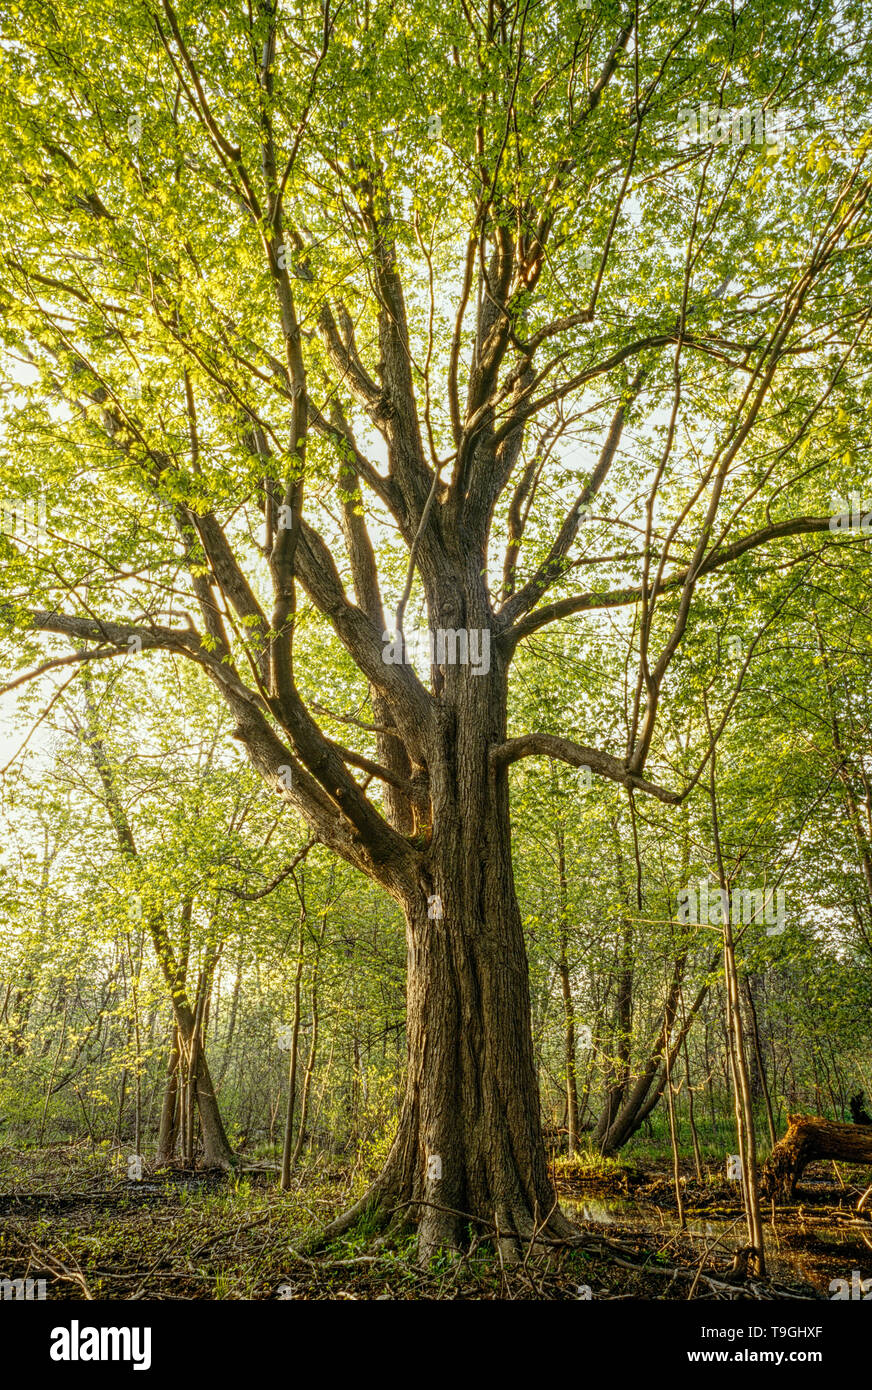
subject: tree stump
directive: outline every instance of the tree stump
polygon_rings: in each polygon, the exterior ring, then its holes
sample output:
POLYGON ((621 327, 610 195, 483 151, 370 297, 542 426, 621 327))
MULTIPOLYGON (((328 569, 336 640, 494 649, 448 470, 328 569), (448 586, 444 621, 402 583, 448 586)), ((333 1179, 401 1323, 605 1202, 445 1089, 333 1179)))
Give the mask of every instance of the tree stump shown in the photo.
POLYGON ((788 1128, 786 1134, 776 1145, 764 1164, 761 1175, 761 1190, 768 1197, 781 1201, 792 1201, 796 1186, 805 1168, 810 1162, 821 1159, 832 1159, 858 1163, 872 1163, 872 1128, 829 1121, 820 1116, 788 1115, 788 1128))

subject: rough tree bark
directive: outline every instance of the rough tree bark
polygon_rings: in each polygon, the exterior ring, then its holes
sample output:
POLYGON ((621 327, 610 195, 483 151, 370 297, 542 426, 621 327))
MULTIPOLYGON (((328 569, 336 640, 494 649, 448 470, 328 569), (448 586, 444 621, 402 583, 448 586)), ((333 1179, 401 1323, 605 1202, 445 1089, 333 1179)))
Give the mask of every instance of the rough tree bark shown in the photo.
POLYGON ((440 1247, 461 1247, 472 1228, 493 1227, 505 1258, 516 1259, 537 1231, 568 1237, 574 1230, 559 1211, 544 1152, 531 1028, 527 957, 512 871, 507 773, 489 761, 489 747, 505 737, 505 686, 501 670, 481 679, 448 667, 445 685, 454 685, 462 716, 440 720, 441 759, 433 769, 434 831, 417 880, 401 895, 407 924, 407 1000, 408 1076, 397 1136, 383 1172, 365 1198, 326 1231, 327 1239, 350 1227, 367 1207, 386 1218, 398 1209, 418 1212, 418 1252, 423 1259, 440 1247), (428 900, 441 902, 442 915, 428 915, 428 900))

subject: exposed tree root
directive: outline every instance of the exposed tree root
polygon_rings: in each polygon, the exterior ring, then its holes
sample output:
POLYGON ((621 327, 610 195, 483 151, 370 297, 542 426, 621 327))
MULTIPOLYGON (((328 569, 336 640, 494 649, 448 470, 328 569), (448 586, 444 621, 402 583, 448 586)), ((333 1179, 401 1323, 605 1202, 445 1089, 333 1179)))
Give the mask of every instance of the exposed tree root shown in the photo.
POLYGON ((360 1199, 298 1248, 299 1253, 309 1255, 316 1253, 364 1222, 372 1236, 391 1227, 399 1231, 417 1225, 417 1262, 424 1266, 436 1255, 450 1251, 460 1256, 466 1252, 474 1235, 492 1240, 501 1260, 508 1265, 516 1265, 528 1258, 531 1251, 541 1252, 576 1242, 581 1232, 563 1214, 556 1202, 544 1217, 537 1218, 521 1203, 499 1205, 490 1219, 420 1197, 399 1197, 385 1171, 360 1199))
MULTIPOLYGON (((666 1277, 669 1281, 663 1296, 677 1283, 687 1285, 687 1298, 774 1300, 806 1300, 812 1295, 771 1282, 747 1277, 743 1269, 725 1271, 706 1269, 702 1262, 666 1265, 631 1247, 590 1233, 570 1223, 556 1207, 544 1221, 537 1223, 522 1211, 496 1213, 492 1222, 432 1203, 408 1201, 391 1210, 379 1211, 379 1226, 384 1228, 399 1216, 404 1223, 416 1206, 424 1206, 438 1218, 448 1218, 444 1227, 438 1219, 430 1230, 455 1230, 459 1220, 477 1229, 465 1251, 456 1250, 459 1264, 486 1243, 491 1246, 502 1270, 516 1270, 532 1289, 546 1267, 559 1268, 563 1256, 575 1249, 597 1255, 605 1262, 644 1276, 666 1277), (514 1224, 510 1231, 506 1224, 510 1217, 514 1224)), ((374 1235, 372 1190, 296 1255, 303 1259, 365 1218, 374 1235)), ((324 1262, 323 1267, 329 1268, 378 1263, 384 1257, 375 1253, 324 1262)), ((420 1246, 420 1222, 417 1264, 426 1263, 430 1256, 420 1246)), ((453 1247, 443 1245, 438 1248, 441 1253, 453 1247)))

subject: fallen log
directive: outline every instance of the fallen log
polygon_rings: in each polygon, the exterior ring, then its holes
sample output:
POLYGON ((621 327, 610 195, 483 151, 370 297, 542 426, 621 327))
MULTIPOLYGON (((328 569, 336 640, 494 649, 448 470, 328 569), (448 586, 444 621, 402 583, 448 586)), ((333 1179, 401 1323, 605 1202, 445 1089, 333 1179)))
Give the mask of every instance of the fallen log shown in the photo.
POLYGON ((763 1166, 761 1174, 761 1190, 765 1196, 781 1201, 792 1201, 796 1186, 807 1164, 820 1159, 872 1164, 872 1127, 829 1121, 820 1116, 788 1115, 788 1128, 784 1136, 775 1146, 763 1166))

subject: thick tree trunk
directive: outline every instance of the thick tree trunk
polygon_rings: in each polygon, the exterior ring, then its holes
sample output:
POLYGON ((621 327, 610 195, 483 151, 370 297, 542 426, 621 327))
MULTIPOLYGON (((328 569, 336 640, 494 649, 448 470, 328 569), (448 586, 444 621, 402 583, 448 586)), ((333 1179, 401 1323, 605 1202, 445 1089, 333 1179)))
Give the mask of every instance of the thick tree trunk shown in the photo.
POLYGON ((484 894, 452 881, 461 865, 469 873, 469 862, 477 857, 468 845, 465 866, 462 856, 451 856, 452 873, 434 875, 434 886, 444 905, 444 919, 429 919, 409 904, 411 946, 409 958, 408 1021, 410 1071, 395 1153, 402 1200, 429 1203, 419 1213, 419 1251, 423 1259, 440 1246, 462 1246, 466 1213, 494 1227, 505 1257, 516 1258, 535 1231, 555 1214, 556 1199, 548 1172, 540 1125, 539 1097, 530 1026, 527 964, 519 915, 507 860, 482 871, 484 894))
POLYGON ((791 1201, 803 1172, 809 1163, 819 1159, 832 1159, 865 1164, 872 1163, 872 1128, 829 1121, 822 1117, 789 1114, 787 1132, 772 1151, 763 1167, 761 1178, 761 1187, 764 1194, 780 1201, 791 1201))
MULTIPOLYGON (((385 1221, 396 1209, 418 1223, 418 1256, 424 1261, 439 1248, 462 1248, 472 1232, 495 1235, 504 1259, 518 1259, 537 1233, 552 1238, 577 1234, 558 1208, 545 1156, 531 1026, 527 956, 512 872, 507 775, 488 769, 487 746, 501 739, 504 705, 455 722, 446 716, 443 728, 444 758, 430 768, 435 832, 417 884, 397 888, 407 924, 407 1079, 396 1139, 383 1171, 366 1197, 323 1233, 327 1240, 349 1228, 365 1210, 376 1207, 385 1221)), ((481 699, 486 682, 448 667, 449 677, 468 682, 460 698, 481 699)))

